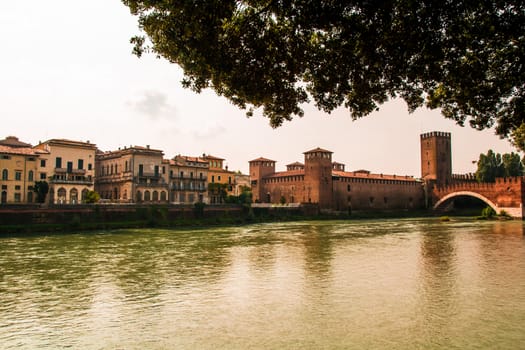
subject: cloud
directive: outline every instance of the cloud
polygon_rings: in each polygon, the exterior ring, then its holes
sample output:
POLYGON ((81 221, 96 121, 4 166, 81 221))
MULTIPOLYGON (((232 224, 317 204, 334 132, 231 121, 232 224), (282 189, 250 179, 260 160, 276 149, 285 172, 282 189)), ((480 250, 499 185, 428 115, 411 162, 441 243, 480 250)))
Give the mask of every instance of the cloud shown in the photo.
POLYGON ((194 138, 198 140, 207 139, 213 138, 223 134, 227 131, 223 126, 219 125, 214 125, 214 126, 204 129, 194 130, 192 133, 194 138))
POLYGON ((175 119, 176 115, 176 108, 168 103, 168 97, 166 94, 156 91, 145 91, 138 101, 126 103, 139 113, 144 115, 152 120, 165 119, 175 119))

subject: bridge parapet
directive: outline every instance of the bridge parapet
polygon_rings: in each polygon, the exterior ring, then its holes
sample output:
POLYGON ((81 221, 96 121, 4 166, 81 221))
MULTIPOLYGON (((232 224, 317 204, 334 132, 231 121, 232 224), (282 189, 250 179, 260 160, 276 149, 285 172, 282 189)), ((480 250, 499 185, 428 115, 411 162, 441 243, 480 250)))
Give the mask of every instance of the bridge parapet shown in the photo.
POLYGON ((525 182, 524 177, 510 177, 506 178, 496 178, 496 181, 492 183, 481 183, 469 181, 457 181, 445 186, 435 186, 432 191, 433 202, 440 205, 446 201, 452 200, 454 197, 466 195, 476 197, 484 201, 493 207, 498 212, 504 210, 507 212, 512 211, 512 216, 517 216, 516 212, 522 213, 523 204, 525 195, 525 182))

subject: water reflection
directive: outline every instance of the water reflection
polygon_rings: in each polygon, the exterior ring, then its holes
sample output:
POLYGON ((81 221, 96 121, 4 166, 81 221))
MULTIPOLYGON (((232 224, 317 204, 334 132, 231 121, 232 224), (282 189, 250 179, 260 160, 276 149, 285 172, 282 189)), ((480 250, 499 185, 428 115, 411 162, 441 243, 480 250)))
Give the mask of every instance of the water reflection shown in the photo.
POLYGON ((60 348, 65 347, 95 349, 128 348, 354 348, 358 349, 453 348, 510 348, 525 341, 522 322, 525 317, 525 246, 522 222, 440 222, 436 220, 385 220, 381 221, 266 224, 207 230, 127 230, 84 234, 2 239, 0 250, 0 343, 6 349, 60 348))

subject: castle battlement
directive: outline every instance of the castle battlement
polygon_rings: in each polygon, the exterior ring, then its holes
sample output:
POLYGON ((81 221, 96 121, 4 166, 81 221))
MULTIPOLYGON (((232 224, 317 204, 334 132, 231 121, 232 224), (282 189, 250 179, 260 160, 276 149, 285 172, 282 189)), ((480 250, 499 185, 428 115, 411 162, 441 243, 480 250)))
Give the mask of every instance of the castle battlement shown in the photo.
POLYGON ((423 139, 434 137, 441 137, 450 139, 451 137, 451 133, 447 132, 435 131, 432 132, 424 133, 420 135, 420 138, 423 139))

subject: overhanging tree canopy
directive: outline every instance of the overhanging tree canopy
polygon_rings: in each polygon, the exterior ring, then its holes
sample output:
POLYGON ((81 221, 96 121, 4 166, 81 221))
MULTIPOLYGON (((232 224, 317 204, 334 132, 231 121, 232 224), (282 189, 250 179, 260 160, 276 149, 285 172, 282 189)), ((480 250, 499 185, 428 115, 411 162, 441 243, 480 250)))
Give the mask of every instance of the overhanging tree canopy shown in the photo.
POLYGON ((525 4, 522 0, 500 1, 421 0, 375 1, 364 0, 346 1, 306 0, 299 1, 269 0, 262 1, 202 0, 122 0, 138 18, 140 27, 146 35, 132 38, 137 56, 150 51, 182 67, 185 75, 183 85, 197 92, 210 87, 250 114, 260 106, 272 126, 277 127, 294 116, 303 116, 301 104, 312 99, 320 110, 330 112, 341 105, 348 108, 353 119, 367 115, 390 98, 400 97, 405 100, 410 112, 421 106, 441 109, 443 115, 463 125, 467 120, 473 128, 482 129, 495 125, 499 136, 507 137, 523 123, 525 107, 525 4))

